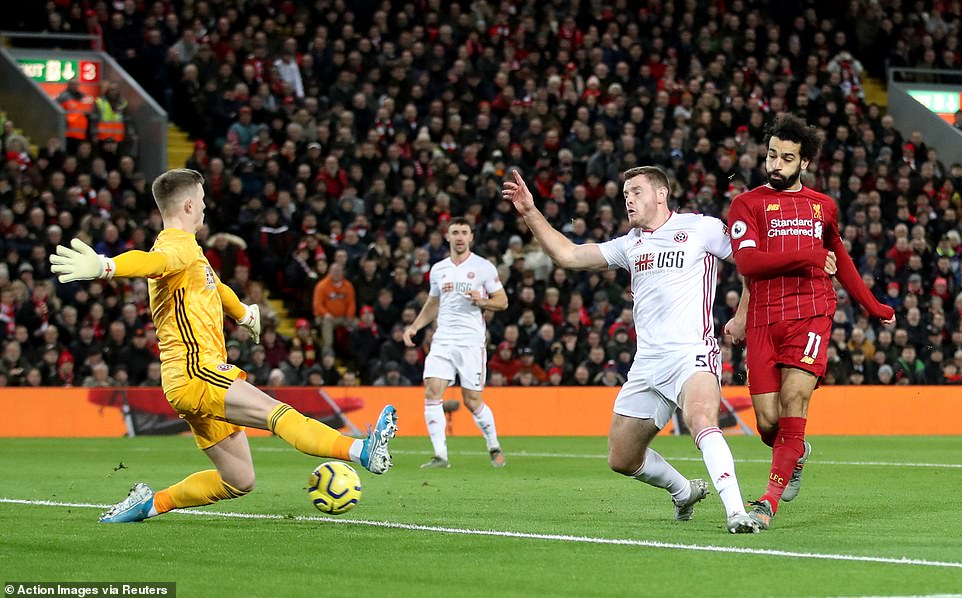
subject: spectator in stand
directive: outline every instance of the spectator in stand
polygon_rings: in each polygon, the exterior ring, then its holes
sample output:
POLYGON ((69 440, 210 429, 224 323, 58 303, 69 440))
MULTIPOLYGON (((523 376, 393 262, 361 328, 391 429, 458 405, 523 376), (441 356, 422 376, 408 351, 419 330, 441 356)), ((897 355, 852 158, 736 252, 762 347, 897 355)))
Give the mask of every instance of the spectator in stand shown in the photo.
MULTIPOLYGON (((203 111, 204 96, 197 66, 193 64, 188 64, 182 67, 178 82, 172 92, 171 107, 171 120, 186 131, 191 138, 196 139, 202 137, 206 130, 206 124, 203 118, 203 111)), ((168 54, 172 57, 180 57, 172 48, 168 54)))
POLYGON ((320 367, 325 385, 333 386, 340 385, 343 377, 341 371, 337 366, 334 352, 330 349, 324 349, 321 353, 320 367))
POLYGON ((894 378, 896 384, 926 384, 930 382, 926 376, 925 365, 921 360, 917 358, 917 353, 914 345, 907 345, 902 348, 899 356, 894 365, 894 378))
POLYGON ((318 282, 314 289, 313 309, 316 322, 320 326, 322 335, 322 347, 327 348, 333 348, 335 340, 335 332, 339 329, 344 330, 353 324, 356 317, 355 291, 352 283, 344 277, 343 265, 335 263, 330 266, 329 275, 318 282))
POLYGON ((291 348, 300 348, 304 355, 304 363, 309 367, 318 362, 320 357, 318 352, 320 345, 311 326, 309 321, 305 318, 298 318, 295 323, 295 335, 290 339, 291 348))
POLYGON ((412 386, 412 382, 401 375, 398 362, 389 361, 382 366, 382 374, 373 381, 373 386, 412 386))
POLYGON ((406 348, 403 338, 404 326, 399 323, 393 326, 389 337, 381 343, 379 350, 379 359, 381 362, 392 361, 396 361, 400 362, 403 358, 406 348))
MULTIPOLYGON (((241 106, 238 111, 238 120, 231 125, 227 133, 227 141, 239 155, 243 156, 247 154, 250 146, 254 141, 255 135, 262 129, 262 125, 257 125, 252 122, 252 109, 248 106, 241 106)), ((188 71, 192 66, 185 67, 185 78, 188 71)), ((196 67, 192 68, 196 71, 196 67)))
POLYGON ((624 376, 619 372, 617 363, 613 360, 609 360, 604 366, 603 370, 594 377, 594 383, 598 385, 611 387, 616 386, 620 386, 624 384, 626 380, 624 376))
POLYGON ((548 369, 548 379, 546 383, 547 386, 561 386, 564 382, 564 373, 562 368, 556 366, 548 369))
POLYGON ((146 387, 160 387, 162 382, 161 379, 161 367, 159 361, 152 361, 148 366, 146 376, 139 386, 146 387))
POLYGON ((304 352, 299 348, 292 348, 288 354, 287 359, 279 365, 280 369, 283 374, 283 385, 288 386, 302 386, 306 383, 308 367, 304 363, 304 352))
POLYGON ((497 372, 505 379, 506 383, 512 381, 521 369, 521 361, 514 356, 514 349, 511 343, 507 341, 502 341, 497 347, 497 351, 495 355, 489 359, 487 366, 488 372, 497 372))
POLYGON ((110 369, 106 363, 101 362, 95 365, 91 368, 91 375, 84 378, 82 386, 87 387, 110 387, 115 385, 115 381, 110 375, 110 369))
POLYGON ((118 359, 118 365, 123 365, 126 369, 130 384, 136 386, 141 384, 147 377, 148 371, 150 364, 156 361, 156 357, 146 346, 146 334, 144 329, 140 328, 135 330, 132 334, 129 345, 123 350, 118 359))
POLYGON ((399 369, 401 376, 409 380, 418 380, 423 379, 424 363, 421 351, 418 347, 405 347, 402 359, 399 363, 399 369))
POLYGON ((377 266, 377 262, 372 259, 364 259, 361 263, 361 272, 351 281, 355 289, 356 297, 356 301, 362 305, 375 306, 378 301, 378 297, 383 290, 384 284, 384 280, 377 266))
POLYGON ((281 53, 281 57, 274 61, 274 66, 279 76, 288 89, 295 97, 299 99, 304 97, 304 88, 299 68, 294 55, 294 48, 289 46, 296 44, 296 40, 292 38, 285 41, 285 46, 281 53))
POLYGON ((377 324, 374 320, 374 309, 367 305, 363 305, 360 310, 360 317, 356 325, 349 333, 349 351, 362 382, 368 385, 374 378, 374 372, 379 364, 374 358, 379 354, 380 334, 377 324))
POLYGON ((518 372, 513 380, 515 384, 519 383, 519 376, 525 374, 530 375, 531 381, 528 385, 541 385, 547 382, 548 378, 547 374, 543 368, 535 361, 535 355, 533 350, 529 347, 521 347, 518 351, 518 359, 520 367, 518 372))
POLYGON ((248 380, 251 384, 260 385, 266 384, 269 378, 271 367, 266 361, 266 353, 264 348, 260 345, 256 345, 251 349, 250 356, 250 361, 246 363, 243 367, 248 376, 248 380))
POLYGON ((209 238, 207 244, 208 248, 204 253, 211 266, 222 280, 232 280, 235 276, 235 271, 238 266, 250 268, 251 264, 246 251, 247 243, 241 238, 235 235, 227 233, 216 233, 209 238))
POLYGON ((260 345, 264 348, 266 355, 265 361, 272 369, 277 367, 288 357, 288 350, 286 341, 281 337, 277 333, 272 327, 262 329, 260 345))

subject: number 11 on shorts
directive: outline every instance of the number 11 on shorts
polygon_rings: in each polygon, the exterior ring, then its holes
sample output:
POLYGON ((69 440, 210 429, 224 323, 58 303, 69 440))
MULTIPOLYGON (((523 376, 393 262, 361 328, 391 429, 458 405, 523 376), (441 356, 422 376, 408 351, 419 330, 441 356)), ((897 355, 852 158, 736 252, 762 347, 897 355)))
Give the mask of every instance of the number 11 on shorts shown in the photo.
POLYGON ((810 331, 808 334, 808 341, 804 350, 801 362, 808 364, 812 364, 816 361, 822 338, 822 336, 810 331))

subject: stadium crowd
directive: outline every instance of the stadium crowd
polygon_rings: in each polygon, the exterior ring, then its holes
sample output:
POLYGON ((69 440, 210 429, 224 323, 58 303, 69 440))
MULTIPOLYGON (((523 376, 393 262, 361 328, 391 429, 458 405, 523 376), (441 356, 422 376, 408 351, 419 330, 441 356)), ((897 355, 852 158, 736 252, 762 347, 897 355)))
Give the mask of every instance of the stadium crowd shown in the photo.
MULTIPOLYGON (((429 330, 409 349, 400 337, 426 297, 430 266, 446 256, 445 223, 462 214, 475 223, 475 251, 496 263, 509 296, 509 308, 489 318, 489 385, 619 385, 633 360, 634 334, 626 272, 574 274, 553 266, 498 191, 507 171, 520 168, 549 220, 576 242, 602 241, 627 230, 619 173, 637 164, 659 164, 673 174, 673 208, 725 217, 734 195, 764 183, 764 127, 780 111, 795 112, 825 132, 822 153, 802 180, 839 202, 844 240, 871 290, 897 310, 898 328, 886 331, 867 319, 841 290, 829 352, 828 384, 962 384, 962 295, 960 291, 962 164, 945 165, 921 137, 865 101, 861 77, 893 65, 959 69, 960 1, 819 3, 819 11, 804 3, 657 1, 629 11, 630 2, 386 2, 243 0, 99 1, 51 0, 39 11, 19 6, 20 29, 92 33, 195 142, 187 165, 206 176, 207 226, 198 236, 213 267, 246 303, 260 303, 266 326, 259 346, 229 322, 228 358, 260 385, 420 384, 429 330), (292 338, 281 337, 268 297, 282 298, 296 325, 292 338)), ((52 139, 33 153, 7 120, 0 140, 6 161, 0 180, 0 385, 159 385, 158 351, 143 280, 56 284, 45 259, 62 240, 79 235, 108 257, 132 248, 148 250, 162 224, 136 160, 137 148, 93 136, 69 149, 52 139)), ((717 335, 733 312, 741 288, 732 265, 720 271, 714 316, 717 335)), ((742 350, 723 339, 724 383, 744 382, 742 350)))

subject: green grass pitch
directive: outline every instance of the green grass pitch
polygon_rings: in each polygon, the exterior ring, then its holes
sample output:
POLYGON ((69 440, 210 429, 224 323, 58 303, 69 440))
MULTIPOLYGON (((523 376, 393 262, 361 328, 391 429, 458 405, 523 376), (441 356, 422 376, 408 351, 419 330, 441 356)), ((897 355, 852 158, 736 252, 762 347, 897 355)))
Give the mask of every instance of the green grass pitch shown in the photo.
MULTIPOLYGON (((480 438, 450 438, 451 470, 421 470, 418 466, 430 456, 427 438, 400 438, 391 444, 396 467, 382 477, 361 471, 364 490, 359 508, 336 518, 323 516, 310 505, 305 489, 308 475, 320 460, 299 454, 276 437, 252 440, 258 488, 248 496, 201 509, 244 516, 172 513, 140 524, 98 525, 98 506, 119 501, 135 481, 148 481, 156 490, 210 465, 189 437, 124 439, 2 439, 0 447, 0 581, 175 581, 179 596, 689 596, 880 596, 962 594, 962 510, 956 497, 962 485, 962 437, 816 437, 799 498, 781 508, 770 531, 755 536, 726 534, 721 503, 714 494, 698 506, 691 522, 675 522, 668 494, 608 471, 605 438, 504 438, 508 467, 492 469, 480 438), (56 504, 18 503, 10 500, 45 501, 56 504)), ((764 488, 771 451, 756 438, 732 437, 732 445, 744 498, 755 498, 764 488)), ((658 438, 653 445, 688 477, 704 477, 704 464, 689 438, 658 438)))

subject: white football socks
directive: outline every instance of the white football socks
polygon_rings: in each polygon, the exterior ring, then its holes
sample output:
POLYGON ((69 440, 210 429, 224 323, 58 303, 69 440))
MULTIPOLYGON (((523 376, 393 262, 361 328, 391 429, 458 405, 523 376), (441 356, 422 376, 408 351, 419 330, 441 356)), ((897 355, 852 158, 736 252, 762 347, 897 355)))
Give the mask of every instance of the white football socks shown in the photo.
POLYGON ((695 439, 696 446, 701 450, 703 459, 713 484, 724 505, 727 515, 746 512, 735 473, 735 466, 732 454, 723 435, 718 427, 708 427, 699 432, 695 439))
POLYGON ((446 461, 448 460, 448 453, 446 443, 446 419, 441 402, 426 402, 424 411, 425 419, 431 442, 433 446, 434 455, 446 461))
POLYGON ((691 495, 691 486, 688 479, 686 478, 671 465, 658 453, 648 447, 646 451, 643 465, 631 477, 656 487, 666 489, 671 495, 675 503, 681 503, 688 500, 691 495))
POLYGON ((500 447, 497 435, 493 413, 489 407, 483 402, 480 407, 473 414, 474 419, 478 427, 484 435, 488 451, 499 448, 500 447))
POLYGON ((349 450, 349 457, 352 462, 360 464, 364 443, 364 439, 356 439, 352 444, 349 450))

